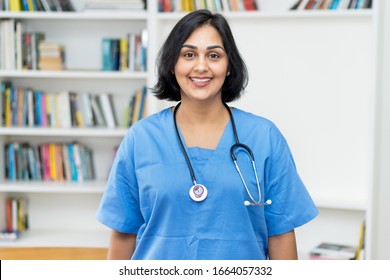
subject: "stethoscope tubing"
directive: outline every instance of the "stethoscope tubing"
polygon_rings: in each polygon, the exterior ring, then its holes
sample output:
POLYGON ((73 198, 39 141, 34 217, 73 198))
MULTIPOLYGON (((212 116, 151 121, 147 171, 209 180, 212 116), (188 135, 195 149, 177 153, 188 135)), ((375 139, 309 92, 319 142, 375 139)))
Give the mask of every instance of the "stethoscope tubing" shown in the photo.
MULTIPOLYGON (((255 159, 252 151, 247 145, 240 143, 234 119, 231 110, 227 104, 224 101, 223 104, 227 110, 229 114, 232 125, 235 141, 236 143, 231 146, 230 150, 230 154, 236 168, 237 172, 238 172, 247 193, 253 203, 251 205, 261 206, 266 204, 261 204, 261 190, 257 172, 257 169, 255 165, 255 159), (258 191, 258 202, 254 199, 247 185, 237 162, 237 159, 235 154, 235 150, 239 148, 244 149, 249 155, 251 159, 252 165, 256 180, 258 191)), ((189 169, 190 173, 194 186, 197 185, 195 174, 192 167, 191 163, 180 136, 176 120, 176 116, 177 110, 181 104, 181 102, 179 102, 174 109, 173 116, 174 114, 174 124, 177 138, 189 169)))

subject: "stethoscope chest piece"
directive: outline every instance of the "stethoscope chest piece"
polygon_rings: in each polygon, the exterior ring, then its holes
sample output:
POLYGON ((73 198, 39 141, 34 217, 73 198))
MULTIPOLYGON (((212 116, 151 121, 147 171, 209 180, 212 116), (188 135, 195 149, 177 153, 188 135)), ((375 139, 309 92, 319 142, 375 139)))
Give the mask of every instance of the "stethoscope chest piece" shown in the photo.
POLYGON ((208 194, 207 188, 204 186, 200 184, 196 184, 192 186, 189 191, 189 194, 192 200, 198 202, 205 200, 208 194))

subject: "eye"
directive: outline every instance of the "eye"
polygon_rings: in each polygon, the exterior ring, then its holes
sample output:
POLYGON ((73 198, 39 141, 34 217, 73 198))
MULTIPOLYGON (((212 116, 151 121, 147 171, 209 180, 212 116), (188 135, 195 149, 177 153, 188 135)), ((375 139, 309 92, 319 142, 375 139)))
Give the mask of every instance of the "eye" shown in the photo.
POLYGON ((210 59, 214 60, 218 60, 220 57, 221 56, 217 53, 211 53, 208 55, 210 59))
POLYGON ((185 52, 183 56, 188 59, 191 59, 195 57, 195 54, 192 52, 186 52, 186 54, 185 52))

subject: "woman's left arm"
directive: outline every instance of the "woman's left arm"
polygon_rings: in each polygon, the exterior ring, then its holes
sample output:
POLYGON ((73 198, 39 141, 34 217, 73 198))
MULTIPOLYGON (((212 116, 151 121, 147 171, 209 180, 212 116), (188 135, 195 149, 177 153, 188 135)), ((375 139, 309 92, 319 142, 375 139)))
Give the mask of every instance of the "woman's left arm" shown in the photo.
POLYGON ((269 246, 268 251, 269 259, 274 260, 296 260, 298 259, 296 243, 295 234, 294 229, 292 231, 282 234, 269 237, 269 246))

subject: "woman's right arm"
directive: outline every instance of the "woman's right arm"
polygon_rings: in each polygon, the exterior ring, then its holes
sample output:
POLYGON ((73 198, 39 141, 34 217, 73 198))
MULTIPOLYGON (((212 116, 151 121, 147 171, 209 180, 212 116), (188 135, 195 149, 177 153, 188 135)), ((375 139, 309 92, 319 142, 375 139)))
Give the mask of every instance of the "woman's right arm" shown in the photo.
POLYGON ((131 259, 135 249, 136 239, 136 235, 134 234, 123 233, 113 230, 111 234, 110 246, 109 247, 108 252, 107 259, 112 260, 127 260, 131 259))

